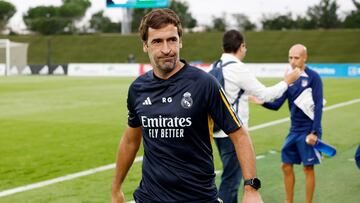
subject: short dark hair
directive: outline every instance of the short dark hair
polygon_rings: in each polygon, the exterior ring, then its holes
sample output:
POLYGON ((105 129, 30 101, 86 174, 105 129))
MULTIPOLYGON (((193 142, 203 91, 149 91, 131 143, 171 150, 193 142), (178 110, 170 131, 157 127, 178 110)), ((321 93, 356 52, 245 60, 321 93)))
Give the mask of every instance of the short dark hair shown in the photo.
POLYGON ((226 31, 223 36, 223 49, 225 53, 235 53, 240 47, 243 42, 244 44, 244 38, 242 34, 239 31, 235 30, 228 30, 230 31, 226 31))
POLYGON ((140 35, 142 40, 146 42, 148 38, 148 32, 149 28, 158 29, 162 28, 169 24, 172 24, 177 27, 179 37, 181 38, 182 34, 182 28, 180 20, 176 13, 172 10, 167 8, 162 8, 164 9, 155 9, 146 14, 142 19, 139 28, 140 35))

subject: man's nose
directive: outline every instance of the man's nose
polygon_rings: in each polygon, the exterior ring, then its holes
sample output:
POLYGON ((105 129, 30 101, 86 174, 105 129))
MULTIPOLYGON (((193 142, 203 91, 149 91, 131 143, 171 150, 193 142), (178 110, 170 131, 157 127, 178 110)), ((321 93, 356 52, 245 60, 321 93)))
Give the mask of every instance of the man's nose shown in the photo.
POLYGON ((165 41, 163 44, 163 46, 161 48, 161 52, 165 54, 171 53, 170 52, 171 50, 169 45, 168 42, 165 41))

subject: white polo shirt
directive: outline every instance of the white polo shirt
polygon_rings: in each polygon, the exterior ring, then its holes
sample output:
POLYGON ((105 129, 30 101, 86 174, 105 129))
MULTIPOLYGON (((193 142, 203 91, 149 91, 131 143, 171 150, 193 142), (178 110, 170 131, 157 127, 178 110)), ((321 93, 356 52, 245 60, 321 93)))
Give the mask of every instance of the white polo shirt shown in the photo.
MULTIPOLYGON (((267 87, 262 84, 249 69, 246 65, 233 55, 228 53, 222 53, 221 59, 224 64, 230 61, 234 61, 238 63, 232 63, 227 65, 223 67, 223 71, 225 91, 227 97, 230 103, 234 103, 235 100, 238 96, 238 94, 241 89, 246 92, 240 97, 238 109, 237 113, 243 124, 243 126, 248 127, 249 114, 248 95, 252 95, 265 102, 272 101, 282 96, 283 93, 287 90, 288 86, 286 82, 282 81, 270 87, 267 87)), ((221 131, 214 133, 214 138, 228 137, 223 131, 221 131)))

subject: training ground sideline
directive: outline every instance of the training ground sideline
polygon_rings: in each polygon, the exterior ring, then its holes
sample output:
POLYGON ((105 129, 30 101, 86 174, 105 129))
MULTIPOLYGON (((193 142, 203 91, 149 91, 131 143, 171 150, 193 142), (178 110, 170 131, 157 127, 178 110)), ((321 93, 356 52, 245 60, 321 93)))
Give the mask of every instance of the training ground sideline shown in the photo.
MULTIPOLYGON (((115 167, 115 163, 103 166, 87 170, 76 173, 70 174, 56 178, 40 182, 22 186, 11 189, 0 191, 0 197, 2 197, 7 196, 26 191, 38 188, 43 187, 57 183, 66 181, 89 175, 108 170, 116 168, 115 167)), ((251 127, 247 130, 252 131, 272 126, 286 122, 290 120, 289 116, 288 118, 285 118, 269 122, 251 127)), ((346 102, 340 103, 327 107, 324 108, 323 111, 333 110, 334 109, 354 104, 360 102, 360 98, 352 100, 346 102)), ((140 157, 136 157, 134 161, 134 163, 142 161, 142 156, 140 157)), ((258 158, 256 159, 265 158, 263 157, 265 156, 261 155, 256 157, 258 158)))

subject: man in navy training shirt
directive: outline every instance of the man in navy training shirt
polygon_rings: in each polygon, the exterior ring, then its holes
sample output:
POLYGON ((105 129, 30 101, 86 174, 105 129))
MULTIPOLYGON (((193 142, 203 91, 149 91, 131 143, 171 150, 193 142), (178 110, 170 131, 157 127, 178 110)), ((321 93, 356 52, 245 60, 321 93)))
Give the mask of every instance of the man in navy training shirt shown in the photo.
MULTIPOLYGON (((291 115, 291 124, 290 131, 286 139, 281 152, 282 160, 282 167, 284 178, 286 197, 286 203, 294 203, 294 194, 295 176, 293 168, 293 164, 299 164, 302 162, 304 166, 303 170, 305 174, 306 184, 306 203, 311 203, 315 187, 315 176, 314 165, 319 164, 321 160, 321 156, 319 152, 312 147, 316 142, 318 138, 321 139, 322 132, 321 123, 323 103, 323 91, 322 82, 319 74, 309 68, 305 64, 307 57, 307 50, 305 46, 300 44, 296 44, 291 47, 289 51, 289 57, 288 59, 292 69, 299 68, 303 71, 302 72, 299 79, 294 82, 280 98, 270 103, 263 103, 262 105, 267 108, 277 111, 288 98, 288 104, 291 115), (306 91, 310 94, 306 95, 313 101, 313 105, 311 105, 310 110, 303 107, 296 101, 301 94, 305 94, 306 91)), ((255 102, 261 104, 261 100, 255 102)))
POLYGON ((261 196, 257 190, 260 186, 260 181, 256 177, 255 155, 250 137, 231 107, 218 82, 206 72, 191 66, 179 58, 182 41, 182 30, 180 21, 177 15, 170 9, 155 9, 143 17, 139 29, 143 44, 143 49, 148 55, 154 69, 137 78, 131 85, 128 92, 128 125, 123 136, 120 141, 116 161, 116 171, 112 187, 112 203, 125 202, 122 185, 126 175, 134 160, 142 139, 144 148, 141 182, 134 193, 135 202, 155 203, 159 202, 204 203, 223 202, 219 199, 215 183, 215 177, 211 142, 214 122, 220 126, 222 130, 228 134, 234 144, 243 172, 244 178, 248 180, 248 184, 244 186, 243 202, 249 203, 262 202, 261 196))

